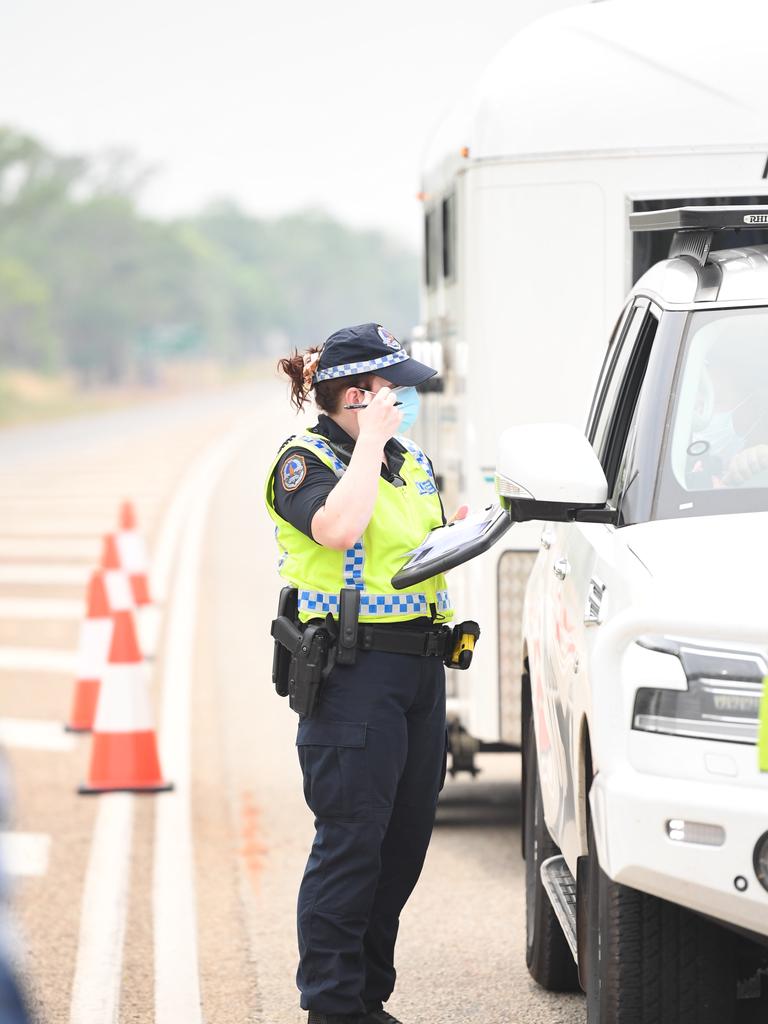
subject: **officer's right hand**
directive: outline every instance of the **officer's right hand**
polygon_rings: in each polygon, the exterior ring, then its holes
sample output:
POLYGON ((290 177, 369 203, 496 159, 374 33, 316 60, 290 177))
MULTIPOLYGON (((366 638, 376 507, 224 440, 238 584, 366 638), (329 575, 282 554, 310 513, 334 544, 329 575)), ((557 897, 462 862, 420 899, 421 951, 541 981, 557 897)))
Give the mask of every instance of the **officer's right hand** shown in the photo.
POLYGON ((372 397, 366 408, 358 411, 358 422, 361 435, 372 437, 381 442, 382 448, 397 431, 402 419, 402 413, 400 409, 395 407, 396 398, 389 386, 384 386, 372 397))

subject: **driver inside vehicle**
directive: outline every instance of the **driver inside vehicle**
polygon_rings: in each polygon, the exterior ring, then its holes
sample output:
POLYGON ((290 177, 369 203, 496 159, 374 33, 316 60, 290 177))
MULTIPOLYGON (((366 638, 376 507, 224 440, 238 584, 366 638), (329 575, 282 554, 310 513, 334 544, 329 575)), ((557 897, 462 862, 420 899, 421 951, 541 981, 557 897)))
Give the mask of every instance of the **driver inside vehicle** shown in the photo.
POLYGON ((729 337, 719 339, 710 345, 702 364, 691 425, 687 482, 692 489, 707 488, 717 489, 748 486, 759 474, 768 471, 768 349, 762 339, 752 338, 735 340, 729 337))

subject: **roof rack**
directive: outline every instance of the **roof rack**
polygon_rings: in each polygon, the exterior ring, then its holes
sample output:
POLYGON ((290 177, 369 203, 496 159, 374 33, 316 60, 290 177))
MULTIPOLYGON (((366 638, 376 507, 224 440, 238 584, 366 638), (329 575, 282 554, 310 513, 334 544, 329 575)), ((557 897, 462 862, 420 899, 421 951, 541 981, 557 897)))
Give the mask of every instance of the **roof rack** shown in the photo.
POLYGON ((669 253, 670 258, 683 255, 691 257, 702 266, 706 263, 716 231, 768 229, 768 205, 751 206, 735 205, 731 206, 693 206, 634 213, 629 216, 629 226, 631 231, 675 231, 669 253))

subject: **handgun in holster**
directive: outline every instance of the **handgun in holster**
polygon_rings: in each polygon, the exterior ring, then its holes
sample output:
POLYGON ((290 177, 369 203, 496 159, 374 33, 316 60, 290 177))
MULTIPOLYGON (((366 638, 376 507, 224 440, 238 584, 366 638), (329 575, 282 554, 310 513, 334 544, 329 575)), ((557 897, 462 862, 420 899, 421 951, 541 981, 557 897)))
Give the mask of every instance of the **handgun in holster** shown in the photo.
POLYGON ((301 716, 310 717, 317 703, 321 682, 330 670, 333 651, 328 631, 323 624, 303 625, 297 621, 297 588, 286 587, 281 591, 277 618, 272 621, 270 633, 275 640, 272 677, 276 692, 281 696, 288 696, 290 707, 301 716))
POLYGON ((476 621, 468 620, 453 627, 445 658, 443 663, 449 668, 464 670, 470 666, 476 644, 480 636, 480 628, 476 621))

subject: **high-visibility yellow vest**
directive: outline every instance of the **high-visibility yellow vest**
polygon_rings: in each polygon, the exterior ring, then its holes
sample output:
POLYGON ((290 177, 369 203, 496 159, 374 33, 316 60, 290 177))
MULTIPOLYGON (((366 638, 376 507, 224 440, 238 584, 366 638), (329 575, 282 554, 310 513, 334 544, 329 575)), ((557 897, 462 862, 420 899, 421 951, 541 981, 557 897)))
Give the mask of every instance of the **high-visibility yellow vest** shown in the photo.
POLYGON ((278 569, 283 578, 298 589, 299 614, 302 621, 339 612, 339 590, 350 585, 361 591, 360 621, 404 621, 436 613, 436 620, 445 622, 453 618, 445 577, 441 574, 398 592, 391 586, 391 578, 405 563, 408 553, 420 544, 431 529, 442 525, 442 509, 430 463, 421 450, 408 437, 396 437, 406 450, 400 474, 406 486, 396 486, 381 477, 373 515, 362 537, 347 551, 339 551, 321 546, 281 517, 274 508, 274 471, 286 448, 304 448, 320 458, 340 478, 347 468, 325 439, 307 430, 291 439, 280 451, 271 466, 266 480, 265 497, 269 513, 276 525, 276 537, 280 553, 278 569))

